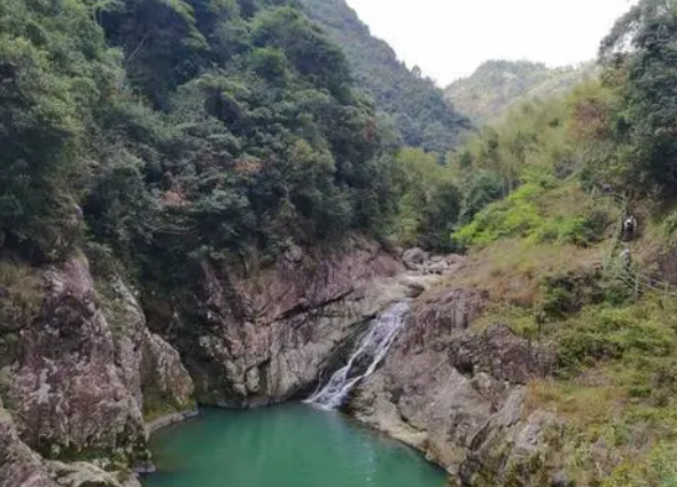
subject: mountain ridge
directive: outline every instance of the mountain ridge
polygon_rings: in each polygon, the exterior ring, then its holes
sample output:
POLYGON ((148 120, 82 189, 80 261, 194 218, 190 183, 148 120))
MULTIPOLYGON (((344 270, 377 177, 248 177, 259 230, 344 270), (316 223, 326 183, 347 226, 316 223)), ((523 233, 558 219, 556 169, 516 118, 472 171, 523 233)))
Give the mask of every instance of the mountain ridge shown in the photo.
POLYGON ((408 145, 442 153, 454 147, 457 143, 459 134, 471 128, 469 120, 444 99, 443 91, 429 78, 424 77, 416 67, 410 69, 398 58, 396 53, 387 42, 372 35, 369 27, 360 20, 358 14, 343 0, 298 0, 311 19, 322 26, 331 39, 342 48, 348 59, 357 85, 373 98, 381 114, 395 130, 400 142, 408 145))
POLYGON ((500 118, 509 109, 520 102, 564 94, 577 83, 595 76, 596 70, 594 63, 587 62, 576 65, 551 68, 544 63, 523 60, 517 61, 495 59, 485 61, 469 76, 456 80, 444 89, 446 99, 478 124, 488 123, 500 118))

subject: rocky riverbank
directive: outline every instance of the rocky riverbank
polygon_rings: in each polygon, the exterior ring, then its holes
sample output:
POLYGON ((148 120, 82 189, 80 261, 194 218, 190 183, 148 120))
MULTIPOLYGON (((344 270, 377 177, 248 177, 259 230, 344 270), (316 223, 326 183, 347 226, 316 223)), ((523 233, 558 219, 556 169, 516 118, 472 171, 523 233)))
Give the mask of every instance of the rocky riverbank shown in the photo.
POLYGON ((481 311, 485 297, 480 292, 464 289, 442 289, 429 294, 416 303, 405 328, 390 352, 382 368, 358 386, 346 410, 357 419, 424 452, 429 460, 441 465, 450 473, 454 483, 467 486, 520 485, 548 485, 530 483, 537 472, 533 466, 540 465, 548 451, 545 437, 549 429, 557 426, 556 417, 536 411, 530 413, 524 408, 525 387, 530 378, 547 376, 555 360, 547 349, 534 346, 523 339, 515 337, 506 326, 496 325, 482 331, 471 331, 470 326, 481 311))
POLYGON ((0 487, 59 485, 74 487, 92 482, 111 487, 136 485, 128 473, 132 467, 152 468, 145 442, 154 430, 185 418, 197 402, 231 407, 253 407, 304 397, 343 363, 355 340, 365 332, 367 323, 389 305, 405 298, 416 298, 405 328, 380 369, 359 387, 347 408, 357 419, 426 452, 429 459, 443 466, 464 485, 482 485, 481 480, 511 476, 520 463, 540 454, 544 432, 556 419, 537 412, 524 416, 524 387, 530 377, 547 374, 552 357, 498 326, 481 333, 468 330, 485 302, 480 292, 461 289, 433 289, 443 275, 451 275, 465 263, 459 256, 432 256, 419 249, 393 252, 362 238, 348 238, 339 250, 293 248, 272 267, 244 276, 203 261, 194 278, 192 300, 173 307, 167 316, 146 312, 137 294, 115 274, 103 283, 93 279, 86 258, 78 254, 61 265, 39 270, 40 307, 0 337, 5 350, 13 338, 12 356, 3 359, 1 397, 5 400, 0 431, 4 441, 0 464, 3 480, 0 487))

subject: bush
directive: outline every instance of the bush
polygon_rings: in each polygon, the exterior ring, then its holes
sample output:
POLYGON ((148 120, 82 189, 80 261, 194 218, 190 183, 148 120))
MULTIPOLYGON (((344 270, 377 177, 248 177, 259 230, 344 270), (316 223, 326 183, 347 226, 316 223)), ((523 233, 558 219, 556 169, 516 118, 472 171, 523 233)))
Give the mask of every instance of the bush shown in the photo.
POLYGON ((644 357, 659 358, 667 357, 674 351, 677 341, 676 333, 666 324, 655 320, 654 316, 641 314, 642 307, 610 308, 606 305, 600 305, 575 318, 567 321, 564 328, 558 334, 558 355, 561 367, 571 370, 585 365, 590 366, 599 361, 622 360, 628 365, 634 362, 636 367, 640 367, 644 357))

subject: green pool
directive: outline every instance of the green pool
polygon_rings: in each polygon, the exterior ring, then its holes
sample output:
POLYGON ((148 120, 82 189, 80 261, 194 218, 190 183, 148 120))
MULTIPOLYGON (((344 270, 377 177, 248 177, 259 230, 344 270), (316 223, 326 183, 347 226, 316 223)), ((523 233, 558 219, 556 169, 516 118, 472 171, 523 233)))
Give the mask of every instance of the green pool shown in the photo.
POLYGON ((151 443, 159 473, 145 477, 144 487, 445 487, 445 476, 443 472, 425 462, 420 455, 405 447, 354 424, 338 413, 321 411, 305 405, 293 404, 273 408, 248 411, 205 410, 199 418, 162 430, 154 436, 151 443))

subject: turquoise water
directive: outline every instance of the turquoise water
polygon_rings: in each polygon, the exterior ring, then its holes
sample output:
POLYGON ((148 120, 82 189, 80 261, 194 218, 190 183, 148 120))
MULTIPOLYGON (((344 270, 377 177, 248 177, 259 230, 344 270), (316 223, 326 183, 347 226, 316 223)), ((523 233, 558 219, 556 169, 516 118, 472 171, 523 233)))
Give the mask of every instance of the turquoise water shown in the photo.
POLYGON ((144 487, 445 487, 445 474, 427 463, 418 454, 407 448, 354 424, 338 413, 321 411, 305 405, 293 405, 249 411, 206 410, 199 418, 162 430, 153 437, 151 445, 159 472, 144 479, 144 487))

